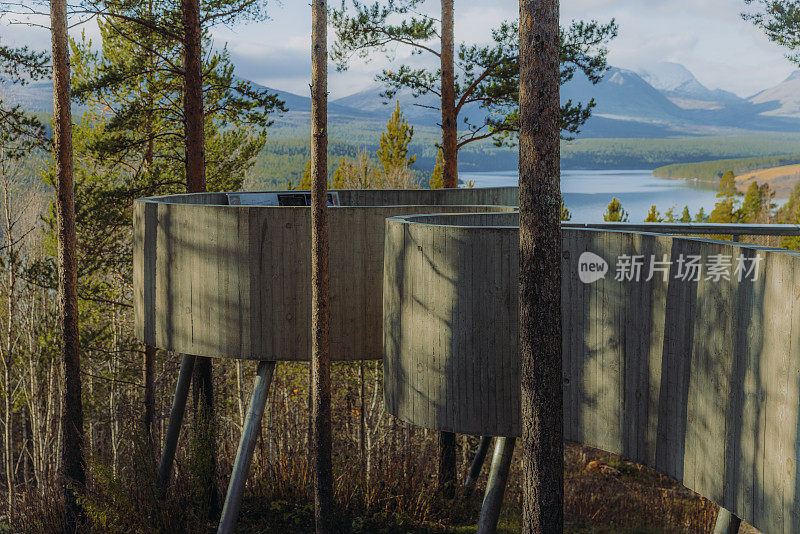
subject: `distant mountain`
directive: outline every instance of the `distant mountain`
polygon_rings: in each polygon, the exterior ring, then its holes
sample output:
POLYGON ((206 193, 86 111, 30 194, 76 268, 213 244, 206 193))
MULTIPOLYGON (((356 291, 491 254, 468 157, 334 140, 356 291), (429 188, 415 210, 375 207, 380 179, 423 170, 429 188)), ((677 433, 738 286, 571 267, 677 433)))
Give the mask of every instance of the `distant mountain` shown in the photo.
POLYGON ((399 101, 404 114, 411 123, 416 124, 433 125, 440 121, 441 114, 436 110, 431 108, 439 107, 438 98, 434 95, 425 95, 416 99, 412 96, 410 90, 401 89, 391 101, 379 96, 384 88, 378 84, 374 84, 358 92, 332 101, 332 104, 360 110, 369 113, 375 117, 380 117, 388 120, 394 106, 394 101, 399 101))
MULTIPOLYGON (((593 98, 596 104, 592 117, 582 130, 581 137, 665 137, 679 135, 721 135, 741 133, 748 131, 800 131, 800 121, 784 117, 762 116, 763 108, 726 91, 706 89, 683 65, 664 62, 642 71, 642 74, 626 69, 611 67, 599 84, 593 84, 580 72, 561 89, 561 102, 567 101, 587 103, 593 98)), ((409 121, 417 125, 436 126, 441 122, 437 96, 429 95, 416 99, 406 90, 402 90, 395 96, 409 121)), ((358 110, 385 122, 392 108, 391 104, 380 96, 383 87, 374 85, 359 92, 333 101, 332 104, 358 110)), ((459 122, 467 115, 473 123, 483 122, 487 112, 474 104, 464 110, 459 122)))
MULTIPOLYGON (((33 112, 53 112, 53 87, 51 81, 31 83, 26 85, 5 85, 6 99, 20 104, 24 108, 33 112)), ((277 94, 279 98, 285 102, 290 114, 295 118, 311 112, 311 102, 310 98, 285 91, 269 88, 251 81, 252 86, 257 89, 266 89, 272 93, 277 94)), ((329 102, 328 111, 330 116, 337 117, 341 116, 346 117, 369 118, 373 116, 370 112, 344 106, 329 102)), ((81 110, 73 104, 73 110, 81 110)))
POLYGON ((747 100, 754 105, 760 106, 762 114, 770 116, 800 118, 800 70, 792 73, 787 79, 775 86, 757 93, 747 100))
POLYGON ((568 100, 575 102, 588 102, 592 97, 596 102, 595 114, 605 118, 626 121, 634 121, 672 123, 682 112, 681 108, 674 104, 663 94, 645 81, 641 76, 630 70, 611 67, 599 84, 595 85, 580 73, 561 90, 562 103, 568 100))
POLYGON ((662 62, 641 75, 633 71, 611 67, 600 83, 594 85, 580 73, 562 89, 562 99, 585 102, 594 97, 597 105, 591 118, 581 134, 585 137, 660 137, 674 135, 725 135, 756 131, 800 132, 800 112, 796 117, 789 115, 780 116, 763 114, 769 106, 759 105, 722 90, 710 90, 704 86, 682 65, 662 62))
MULTIPOLYGON (((678 63, 660 62, 636 71, 611 67, 601 82, 595 85, 579 72, 561 91, 562 103, 567 101, 587 103, 594 98, 596 105, 593 115, 582 130, 581 137, 655 138, 682 135, 727 135, 751 132, 800 132, 800 70, 780 84, 746 100, 726 91, 706 88, 688 69, 678 63)), ((396 99, 410 123, 419 126, 437 128, 441 121, 438 97, 429 95, 414 99, 409 90, 400 90, 391 102, 381 97, 382 86, 372 85, 356 93, 329 102, 328 109, 331 126, 348 128, 377 129, 387 122, 396 99)), ((285 101, 288 112, 275 117, 276 125, 292 127, 292 132, 302 131, 310 125, 311 101, 309 97, 269 88, 285 101)), ((6 95, 32 111, 47 112, 52 111, 52 86, 49 81, 21 86, 6 86, 6 95)), ((488 112, 475 103, 464 107, 459 118, 460 127, 467 116, 473 124, 482 124, 488 112)))
MULTIPOLYGON (((413 125, 438 126, 441 122, 440 101, 438 96, 430 94, 414 98, 409 89, 400 89, 392 100, 387 100, 380 95, 384 89, 380 84, 374 84, 363 90, 345 97, 334 100, 333 104, 354 108, 371 114, 377 119, 387 121, 394 107, 395 100, 399 102, 405 116, 413 125)), ((477 104, 472 103, 464 106, 459 119, 459 124, 463 124, 463 117, 469 117, 473 123, 481 123, 489 113, 477 104)))
POLYGON ((719 110, 732 105, 741 105, 746 101, 733 93, 719 89, 711 90, 701 84, 687 68, 680 64, 672 62, 658 62, 637 71, 646 82, 666 96, 671 101, 683 109, 719 110))
MULTIPOLYGON (((310 114, 311 110, 311 99, 307 96, 303 96, 288 92, 263 86, 254 82, 250 82, 252 86, 257 89, 266 89, 271 93, 277 94, 278 98, 284 101, 289 114, 310 114)), ((371 118, 373 114, 368 110, 342 105, 335 102, 328 102, 328 114, 331 116, 340 116, 360 118, 371 118)))

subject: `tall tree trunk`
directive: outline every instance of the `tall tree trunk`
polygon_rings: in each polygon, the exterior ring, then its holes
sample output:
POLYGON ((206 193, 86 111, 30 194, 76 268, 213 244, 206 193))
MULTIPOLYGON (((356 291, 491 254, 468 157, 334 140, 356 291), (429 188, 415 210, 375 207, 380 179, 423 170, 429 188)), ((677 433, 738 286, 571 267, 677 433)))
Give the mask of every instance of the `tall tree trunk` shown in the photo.
POLYGON ((193 375, 193 403, 195 411, 193 434, 193 448, 192 469, 196 484, 197 496, 205 510, 209 519, 213 519, 219 516, 219 506, 218 489, 216 483, 216 430, 213 399, 213 385, 211 365, 211 358, 197 357, 193 375))
MULTIPOLYGON (((189 193, 206 192, 205 169, 205 152, 201 33, 199 0, 181 0, 181 9, 184 37, 183 65, 184 69, 183 88, 185 139, 185 164, 187 188, 189 193)), ((216 469, 212 366, 210 358, 197 357, 193 373, 193 402, 195 410, 193 464, 201 502, 207 507, 208 518, 212 518, 218 515, 217 491, 214 474, 216 469)))
POLYGON ((559 25, 559 0, 520 0, 520 129, 519 152, 520 200, 520 330, 523 490, 523 533, 559 533, 563 531, 563 404, 562 381, 561 283, 560 178, 559 25))
MULTIPOLYGON (((456 188, 458 184, 457 145, 457 126, 455 92, 454 61, 454 0, 441 0, 442 15, 441 28, 441 101, 443 144, 442 148, 443 162, 443 188, 456 188)), ((439 452, 438 487, 449 495, 455 486, 456 466, 456 437, 454 433, 446 432, 441 432, 438 440, 439 452)))
POLYGON ((76 236, 74 202, 72 128, 70 101, 70 71, 66 8, 66 0, 52 0, 50 4, 54 93, 54 130, 53 134, 56 171, 56 202, 58 246, 59 311, 62 342, 61 347, 62 407, 60 431, 61 471, 60 481, 66 504, 65 530, 73 532, 78 529, 83 515, 78 500, 78 496, 85 484, 85 467, 83 455, 83 418, 81 392, 78 299, 77 294, 76 236))
POLYGON ((206 191, 205 172, 205 153, 202 60, 200 16, 200 5, 199 0, 181 0, 181 7, 184 36, 183 66, 184 66, 183 90, 185 134, 185 162, 187 189, 190 193, 206 191))
POLYGON ((359 408, 360 412, 359 417, 359 437, 360 465, 361 469, 362 483, 367 486, 368 473, 366 439, 366 410, 365 385, 365 360, 359 360, 359 391, 360 403, 359 408))
POLYGON ((439 448, 438 483, 438 490, 446 497, 451 498, 454 496, 456 473, 456 433, 442 431, 437 434, 439 434, 438 444, 439 448))
MULTIPOLYGON (((146 345, 143 356, 142 367, 144 386, 144 410, 143 423, 148 439, 153 444, 154 432, 155 405, 154 378, 155 357, 157 353, 156 348, 146 345)), ((152 95, 154 82, 152 73, 153 63, 152 53, 149 47, 145 51, 147 59, 147 67, 148 71, 146 85, 147 94, 145 124, 146 145, 143 156, 145 172, 151 185, 153 181, 154 143, 154 133, 153 100, 152 95)), ((147 14, 153 15, 153 1, 149 0, 147 14)))
POLYGON ((10 360, 6 360, 3 365, 4 382, 5 386, 4 397, 4 456, 6 476, 7 504, 7 512, 9 519, 13 519, 14 479, 14 467, 13 452, 14 448, 13 439, 13 390, 11 382, 12 368, 10 360))
MULTIPOLYGON (((13 401, 14 389, 12 383, 12 372, 15 350, 15 337, 16 309, 15 304, 17 300, 16 287, 16 271, 15 258, 17 253, 15 245, 15 225, 12 213, 12 197, 10 172, 7 166, 8 160, 6 156, 4 145, 0 145, 0 176, 2 180, 3 198, 3 232, 7 240, 6 249, 6 313, 5 338, 0 348, 3 364, 4 402, 4 462, 6 474, 7 498, 7 516, 12 520, 14 494, 13 427, 13 401)), ((0 92, 0 99, 5 95, 0 92)))
POLYGON ((312 163, 311 210, 312 326, 311 396, 312 400, 312 440, 310 445, 312 457, 316 532, 320 534, 332 532, 333 498, 331 404, 330 353, 329 326, 330 320, 329 297, 329 272, 328 257, 329 253, 327 207, 327 10, 326 0, 312 0, 312 163))
POLYGON ((144 398, 144 410, 143 423, 148 439, 152 442, 154 438, 155 404, 154 378, 155 372, 155 364, 156 348, 148 345, 144 349, 143 364, 144 398))
POLYGON ((443 145, 443 188, 456 188, 458 183, 457 146, 457 124, 455 94, 454 56, 454 0, 441 0, 442 15, 441 30, 441 101, 443 145))

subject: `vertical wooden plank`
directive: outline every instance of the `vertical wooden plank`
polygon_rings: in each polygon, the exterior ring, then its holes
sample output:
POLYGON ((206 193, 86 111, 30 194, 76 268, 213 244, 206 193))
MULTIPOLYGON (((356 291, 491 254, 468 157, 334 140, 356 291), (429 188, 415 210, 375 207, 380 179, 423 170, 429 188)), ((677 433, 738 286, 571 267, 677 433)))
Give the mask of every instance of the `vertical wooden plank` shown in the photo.
POLYGON ((415 334, 419 342, 418 350, 421 366, 422 389, 426 402, 426 418, 429 426, 436 426, 439 403, 437 395, 438 381, 438 369, 432 353, 433 329, 429 327, 433 318, 431 311, 430 293, 433 269, 431 256, 432 250, 432 237, 428 227, 419 226, 415 235, 418 243, 419 260, 417 274, 419 291, 415 292, 415 334))
POLYGON ((398 408, 395 391, 397 386, 397 379, 394 371, 396 367, 396 350, 394 309, 392 299, 396 298, 396 288, 399 283, 396 277, 394 249, 395 244, 394 223, 391 219, 386 219, 385 226, 384 267, 383 276, 382 301, 383 318, 382 325, 383 339, 383 383, 384 401, 387 411, 391 414, 398 416, 398 408))
POLYGON ((501 369, 498 364, 499 356, 497 351, 499 343, 494 342, 499 327, 497 314, 486 312, 499 306, 498 292, 495 288, 495 283, 497 279, 498 237, 497 231, 492 228, 482 228, 469 231, 476 245, 476 250, 483 249, 484 253, 476 257, 475 288, 482 288, 481 295, 474 295, 475 300, 481 304, 475 317, 480 317, 479 324, 475 324, 474 328, 478 335, 475 341, 479 349, 482 370, 486 410, 485 420, 494 422, 494 432, 500 434, 500 425, 498 419, 498 373, 501 369))
POLYGON ((410 262, 408 269, 409 289, 409 333, 408 344, 411 359, 413 363, 411 367, 412 373, 412 379, 411 383, 414 393, 413 420, 422 422, 421 426, 427 426, 427 403, 423 372, 423 361, 420 355, 421 343, 417 331, 417 323, 419 315, 419 305, 417 301, 417 294, 422 290, 419 279, 421 260, 421 253, 417 236, 417 228, 413 225, 407 226, 408 236, 406 244, 410 262))
POLYGON ((575 401, 575 391, 577 387, 575 363, 577 359, 576 345, 575 341, 577 337, 584 338, 581 331, 579 335, 579 313, 581 304, 577 296, 577 286, 580 282, 577 278, 577 272, 576 267, 580 253, 577 237, 578 232, 566 229, 562 233, 562 314, 564 369, 564 430, 565 440, 574 441, 578 440, 576 415, 578 408, 575 401))
POLYGON ((278 358, 272 347, 272 335, 263 329, 261 324, 266 324, 271 316, 268 306, 274 299, 272 294, 273 286, 273 278, 266 245, 266 236, 268 232, 268 224, 264 216, 265 210, 252 209, 248 211, 249 228, 250 282, 251 322, 250 326, 251 338, 251 350, 254 355, 259 353, 266 358, 278 358))
POLYGON ((583 231, 568 231, 574 235, 570 258, 571 264, 571 272, 570 281, 572 289, 570 308, 572 323, 569 333, 571 337, 571 357, 572 361, 570 383, 572 394, 572 408, 573 412, 571 418, 573 429, 572 439, 579 442, 583 440, 584 432, 583 404, 584 394, 584 379, 588 357, 587 342, 591 326, 589 320, 591 316, 590 299, 590 286, 581 282, 578 277, 578 262, 581 254, 589 250, 592 237, 595 232, 583 231))
POLYGON ((519 240, 517 231, 501 231, 499 238, 500 244, 497 257, 498 265, 498 298, 502 303, 497 327, 503 341, 500 352, 496 356, 501 362, 502 376, 499 386, 502 403, 499 407, 500 413, 499 419, 505 423, 503 430, 505 436, 516 436, 521 434, 521 430, 513 414, 518 414, 520 410, 519 385, 519 367, 517 366, 519 359, 516 339, 518 339, 518 318, 519 302, 513 297, 517 294, 517 285, 512 282, 519 279, 512 268, 512 264, 518 265, 518 247, 519 240))
MULTIPOLYGON (((737 477, 739 487, 735 509, 743 519, 751 523, 754 521, 755 487, 755 470, 757 462, 757 443, 760 430, 759 417, 760 396, 757 383, 763 327, 764 264, 759 278, 747 292, 747 307, 741 310, 742 317, 740 329, 744 330, 740 357, 742 361, 741 386, 741 405, 739 451, 739 463, 737 477)), ((752 252, 745 255, 752 256, 752 252)))
POLYGON ((474 358, 473 369, 477 383, 475 392, 478 400, 477 405, 477 411, 473 413, 473 417, 478 417, 479 421, 489 421, 491 406, 489 406, 488 361, 488 355, 480 349, 484 333, 482 329, 478 330, 473 322, 475 317, 480 317, 485 308, 485 294, 478 294, 475 288, 484 287, 485 281, 482 277, 485 261, 484 252, 482 248, 485 244, 483 240, 475 239, 471 231, 465 229, 463 233, 470 255, 470 266, 469 270, 471 278, 470 289, 470 306, 471 310, 470 319, 467 324, 471 326, 468 333, 469 344, 473 349, 472 353, 474 358), (478 347, 477 352, 473 347, 478 347))
POLYGON ((381 332, 381 321, 379 297, 382 289, 382 277, 384 242, 384 214, 376 209, 365 210, 364 231, 365 238, 361 240, 362 268, 364 275, 364 286, 362 294, 364 301, 362 308, 364 330, 361 338, 364 345, 363 354, 380 359, 380 337, 374 335, 381 332))
POLYGON ((771 305, 765 321, 765 340, 762 355, 762 387, 766 394, 766 413, 763 478, 764 517, 763 530, 779 532, 783 530, 784 488, 786 478, 786 453, 790 448, 788 434, 788 428, 796 423, 790 420, 787 402, 788 368, 788 360, 791 349, 791 299, 786 297, 792 294, 792 289, 789 284, 791 280, 791 273, 787 261, 790 256, 773 254, 768 256, 768 272, 765 300, 771 305))
POLYGON ((475 397, 473 393, 475 390, 473 362, 468 356, 468 344, 467 334, 461 326, 469 320, 469 299, 467 291, 469 284, 469 274, 463 269, 463 265, 470 260, 470 256, 464 245, 464 234, 460 228, 448 227, 448 235, 450 236, 452 272, 453 276, 452 297, 454 301, 454 307, 451 313, 451 334, 453 339, 452 346, 453 353, 459 362, 459 381, 461 389, 457 411, 457 420, 465 425, 469 425, 469 419, 475 412, 475 397))
POLYGON ((154 307, 155 315, 153 319, 154 327, 154 345, 162 347, 169 347, 168 330, 171 326, 168 319, 172 313, 171 305, 168 297, 167 268, 173 268, 164 261, 168 252, 167 248, 169 244, 166 238, 166 232, 164 226, 167 217, 165 205, 158 205, 156 221, 156 248, 155 273, 155 303, 154 307))
POLYGON ((650 287, 647 296, 648 314, 650 329, 650 334, 645 341, 643 357, 647 363, 646 368, 642 375, 646 377, 648 387, 645 392, 646 398, 642 400, 646 405, 646 417, 643 438, 645 450, 640 452, 643 462, 652 467, 657 467, 657 456, 658 408, 662 377, 661 374, 664 345, 667 297, 669 285, 674 274, 673 267, 677 258, 672 255, 672 247, 673 239, 669 237, 658 237, 654 249, 657 258, 662 258, 665 254, 671 263, 666 282, 662 277, 658 277, 650 287))
POLYGON ((692 489, 719 503, 724 503, 724 492, 723 483, 726 463, 725 459, 727 438, 727 416, 726 411, 730 393, 730 380, 734 337, 732 304, 734 296, 730 281, 709 279, 711 268, 719 256, 726 257, 731 255, 731 246, 707 242, 703 246, 703 262, 705 274, 698 286, 698 303, 695 315, 694 346, 694 359, 690 382, 690 419, 691 425, 687 434, 687 460, 693 472, 692 489))
POLYGON ((800 458, 800 268, 796 257, 789 257, 786 262, 788 274, 787 280, 788 284, 786 298, 790 299, 791 305, 791 330, 790 351, 787 356, 787 385, 786 404, 787 410, 786 457, 784 461, 785 476, 783 501, 784 533, 793 533, 800 530, 800 469, 798 465, 800 458))

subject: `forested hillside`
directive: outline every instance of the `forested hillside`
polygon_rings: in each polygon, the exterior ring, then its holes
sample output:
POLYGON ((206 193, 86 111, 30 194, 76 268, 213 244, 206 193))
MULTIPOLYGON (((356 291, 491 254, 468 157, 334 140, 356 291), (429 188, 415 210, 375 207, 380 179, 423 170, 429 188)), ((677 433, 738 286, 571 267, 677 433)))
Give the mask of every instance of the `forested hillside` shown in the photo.
POLYGON ((665 178, 692 179, 715 182, 727 171, 733 171, 736 176, 747 172, 800 163, 800 154, 776 156, 732 159, 715 160, 695 163, 675 164, 657 168, 652 172, 655 177, 665 178))
POLYGON ((562 142, 562 167, 566 169, 652 169, 668 165, 733 158, 771 157, 800 154, 800 134, 764 134, 715 137, 680 137, 661 139, 580 139, 570 142, 562 142))

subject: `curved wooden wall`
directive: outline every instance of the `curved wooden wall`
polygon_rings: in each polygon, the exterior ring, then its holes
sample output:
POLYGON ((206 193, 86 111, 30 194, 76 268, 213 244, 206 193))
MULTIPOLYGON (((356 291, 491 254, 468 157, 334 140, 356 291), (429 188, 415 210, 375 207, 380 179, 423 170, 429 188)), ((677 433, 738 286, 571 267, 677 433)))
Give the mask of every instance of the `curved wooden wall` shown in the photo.
MULTIPOLYGON (((202 356, 262 360, 308 360, 310 356, 310 210, 305 207, 228 206, 225 193, 179 195, 137 200, 134 207, 134 299, 136 336, 144 343, 164 349, 202 356)), ((338 360, 380 359, 382 354, 381 305, 385 217, 402 214, 447 212, 510 211, 517 203, 517 188, 442 190, 390 190, 338 191, 342 207, 330 208, 331 328, 332 358, 338 360)))
MULTIPOLYGON (((660 471, 728 509, 764 532, 800 533, 800 257, 796 253, 716 241, 586 230, 564 230, 562 270, 565 437, 571 440, 619 454, 660 471), (707 280, 676 280, 680 255, 699 255, 706 267, 715 255, 760 259, 758 278, 707 280), (615 281, 615 262, 626 254, 672 260, 667 282, 659 271, 648 281, 615 281), (588 250, 609 262, 609 275, 588 285, 578 279, 578 257, 588 250)), ((387 222, 384 294, 385 395, 389 411, 404 420, 430 428, 475 434, 519 435, 518 296, 518 229, 515 215, 392 218, 387 222)))

